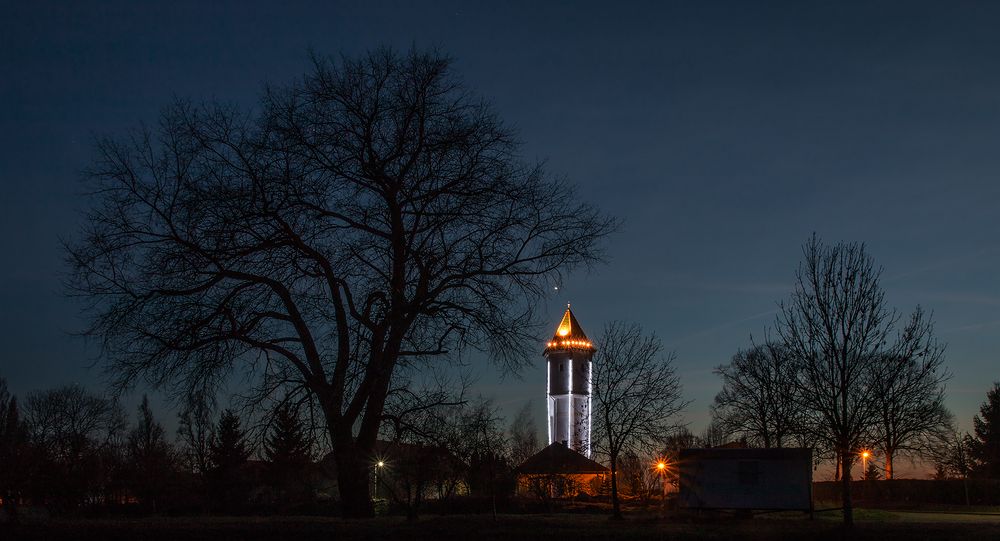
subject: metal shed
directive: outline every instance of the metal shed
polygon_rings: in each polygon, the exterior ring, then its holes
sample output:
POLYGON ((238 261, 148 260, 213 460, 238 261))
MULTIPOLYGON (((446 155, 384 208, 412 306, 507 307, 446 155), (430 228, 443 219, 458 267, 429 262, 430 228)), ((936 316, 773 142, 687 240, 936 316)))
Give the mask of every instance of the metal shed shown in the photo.
POLYGON ((711 449, 683 449, 679 451, 678 464, 680 483, 678 502, 680 508, 701 509, 812 510, 812 450, 807 448, 758 449, 732 448, 715 448, 711 449))

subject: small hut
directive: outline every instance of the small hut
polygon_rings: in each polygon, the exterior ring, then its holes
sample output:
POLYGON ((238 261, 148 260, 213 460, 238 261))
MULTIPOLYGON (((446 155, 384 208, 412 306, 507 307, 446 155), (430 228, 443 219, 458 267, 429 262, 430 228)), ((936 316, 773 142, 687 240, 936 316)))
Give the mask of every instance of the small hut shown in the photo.
POLYGON ((555 442, 529 458, 516 468, 518 494, 545 497, 558 497, 575 496, 581 493, 593 496, 598 493, 610 470, 560 442, 555 442))

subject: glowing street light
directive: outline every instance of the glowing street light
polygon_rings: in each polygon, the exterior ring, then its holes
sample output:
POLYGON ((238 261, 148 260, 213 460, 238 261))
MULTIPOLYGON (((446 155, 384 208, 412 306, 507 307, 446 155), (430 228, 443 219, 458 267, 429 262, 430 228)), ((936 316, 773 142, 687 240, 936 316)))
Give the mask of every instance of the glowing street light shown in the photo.
POLYGON ((868 459, 871 455, 870 451, 866 450, 861 451, 861 455, 863 462, 863 469, 862 476, 863 474, 863 479, 867 480, 868 475, 868 471, 867 464, 868 459))
POLYGON ((378 475, 378 470, 386 465, 383 460, 378 460, 375 465, 373 469, 373 500, 377 501, 378 475))
POLYGON ((666 475, 667 464, 665 460, 659 459, 655 465, 655 467, 657 474, 660 478, 661 482, 661 491, 664 499, 666 495, 666 475))

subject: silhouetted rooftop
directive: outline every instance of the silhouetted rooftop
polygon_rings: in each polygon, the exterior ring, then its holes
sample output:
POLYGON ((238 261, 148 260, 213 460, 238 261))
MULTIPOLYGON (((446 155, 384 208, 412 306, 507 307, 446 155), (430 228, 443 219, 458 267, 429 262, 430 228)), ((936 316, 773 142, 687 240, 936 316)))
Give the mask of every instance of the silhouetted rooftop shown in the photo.
POLYGON ((555 442, 529 458, 516 468, 516 473, 523 474, 571 474, 608 473, 609 469, 559 442, 555 442))

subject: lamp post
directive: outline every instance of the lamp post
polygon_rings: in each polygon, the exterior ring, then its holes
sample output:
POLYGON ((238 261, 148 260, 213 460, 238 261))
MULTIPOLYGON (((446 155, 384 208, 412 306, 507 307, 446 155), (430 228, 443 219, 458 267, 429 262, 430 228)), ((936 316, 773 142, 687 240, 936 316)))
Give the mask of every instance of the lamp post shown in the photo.
POLYGON ((373 500, 377 502, 378 474, 378 470, 384 466, 384 462, 380 459, 375 465, 373 469, 373 500))
POLYGON ((661 482, 661 494, 665 500, 666 494, 666 486, 665 481, 666 463, 661 459, 656 465, 657 469, 661 482))
POLYGON ((863 460, 863 469, 862 476, 863 480, 868 480, 868 476, 867 461, 870 456, 870 452, 868 450, 864 450, 860 453, 863 460))

